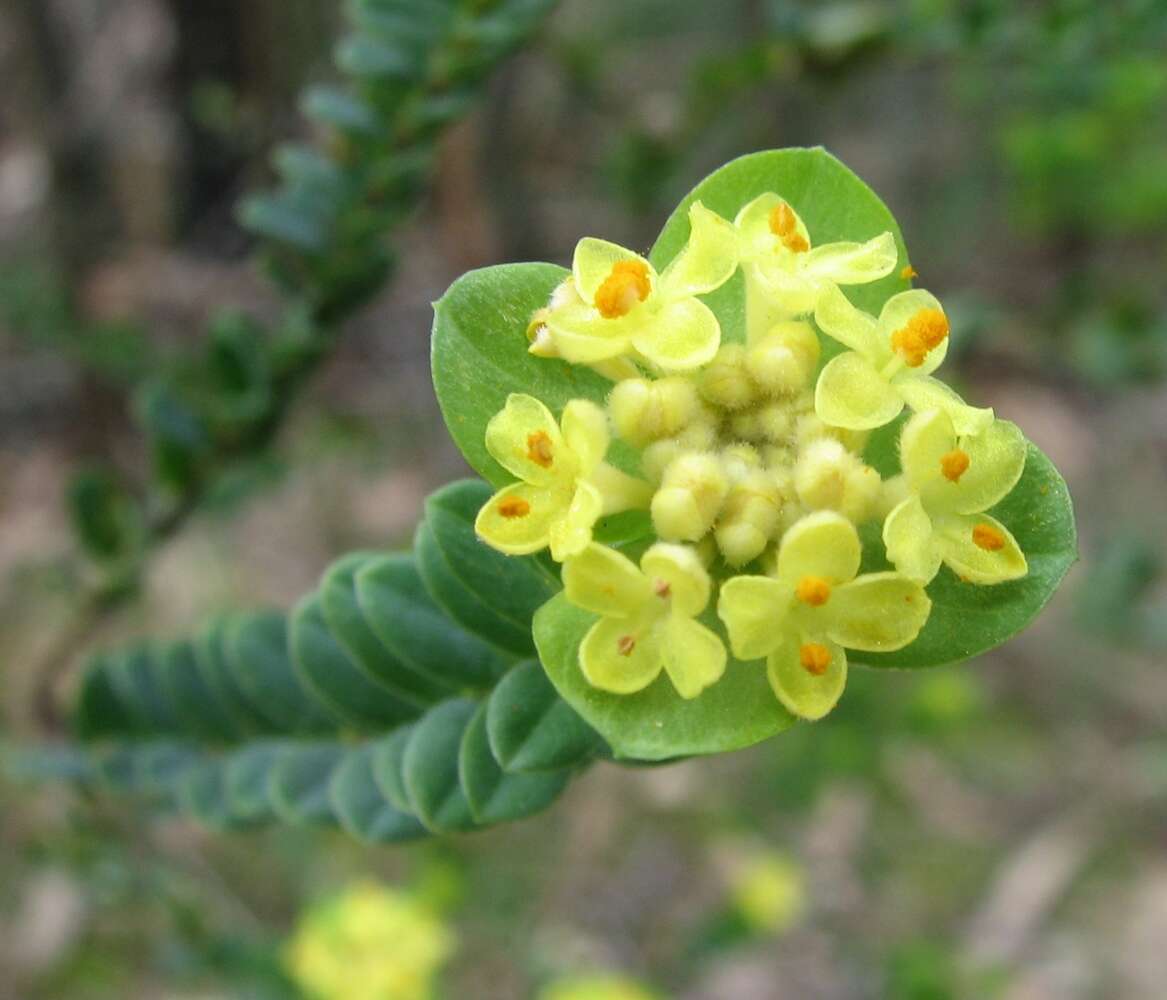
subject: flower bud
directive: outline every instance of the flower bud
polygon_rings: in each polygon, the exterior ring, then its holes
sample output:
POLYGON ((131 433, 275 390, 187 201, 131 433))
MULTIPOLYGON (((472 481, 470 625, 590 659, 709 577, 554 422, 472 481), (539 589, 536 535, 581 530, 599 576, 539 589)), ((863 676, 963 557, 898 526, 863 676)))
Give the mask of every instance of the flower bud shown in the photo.
POLYGON ((674 437, 654 442, 645 448, 641 456, 641 472, 646 479, 655 485, 659 485, 668 466, 681 455, 694 452, 707 452, 713 450, 716 444, 717 436, 716 429, 712 423, 697 421, 686 428, 674 437))
POLYGON ((861 430, 854 430, 826 425, 815 413, 807 413, 797 419, 794 435, 796 445, 801 449, 818 440, 827 439, 837 440, 849 450, 860 455, 865 448, 871 431, 861 430))
POLYGON ((699 389, 702 397, 713 405, 731 411, 743 409, 755 399, 755 390, 745 368, 745 348, 738 344, 728 344, 721 347, 713 360, 701 371, 699 389))
POLYGON ((745 356, 745 366, 755 385, 766 395, 794 395, 806 387, 815 371, 821 351, 818 337, 810 324, 803 321, 788 321, 775 324, 763 338, 751 346, 745 356))
POLYGON ((731 566, 739 567, 760 556, 777 532, 783 500, 774 478, 761 470, 756 470, 741 478, 728 492, 715 532, 715 538, 724 558, 731 566))
POLYGON ((696 390, 691 381, 677 376, 651 381, 641 378, 628 379, 617 384, 609 396, 609 409, 617 435, 637 447, 642 447, 650 442, 675 435, 696 417, 701 405, 696 390))
POLYGON ((652 520, 658 536, 664 540, 698 541, 711 529, 731 484, 717 456, 706 454, 683 454, 672 462, 664 472, 660 488, 653 498, 651 506, 652 520))
POLYGON ((881 483, 878 473, 845 448, 842 443, 832 438, 821 438, 801 450, 795 467, 794 484, 799 500, 810 510, 831 509, 858 523, 869 517, 879 496, 881 483))
POLYGON ((720 454, 723 467, 732 482, 736 482, 750 473, 761 469, 763 464, 761 457, 757 449, 747 443, 737 443, 728 446, 722 450, 720 454))

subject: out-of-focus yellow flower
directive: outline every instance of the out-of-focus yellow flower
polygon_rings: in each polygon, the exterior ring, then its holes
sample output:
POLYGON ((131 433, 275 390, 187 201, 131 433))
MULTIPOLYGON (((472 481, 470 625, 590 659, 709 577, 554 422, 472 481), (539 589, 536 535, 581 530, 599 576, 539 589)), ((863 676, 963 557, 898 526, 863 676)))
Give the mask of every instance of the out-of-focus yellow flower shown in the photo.
POLYGON ((407 894, 370 882, 356 884, 332 899, 312 908, 302 919, 286 952, 286 965, 292 978, 312 1000, 432 1000, 435 976, 454 950, 455 940, 451 931, 430 911, 407 894))
POLYGON ((947 412, 961 433, 975 433, 985 428, 993 418, 992 410, 969 407, 950 387, 930 376, 947 353, 949 324, 940 303, 927 291, 915 289, 889 297, 877 319, 856 308, 836 286, 824 291, 815 309, 815 320, 822 331, 851 349, 829 361, 820 374, 815 393, 816 414, 829 425, 854 430, 865 430, 883 426, 895 418, 907 404, 915 411, 934 408, 947 412))
POLYGON ((730 894, 732 905, 747 926, 756 932, 779 933, 788 929, 799 919, 805 904, 805 889, 802 871, 792 859, 777 851, 756 851, 735 866, 730 878, 730 894))
POLYGON ((1014 424, 996 419, 977 435, 958 435, 949 416, 941 410, 929 410, 912 416, 901 434, 901 462, 911 494, 891 511, 884 524, 883 536, 888 556, 900 572, 923 583, 931 581, 944 561, 959 577, 977 584, 993 584, 1020 578, 1028 573, 1027 561, 1012 533, 999 521, 984 513, 1011 492, 1023 472, 1027 451, 1024 436, 1014 424))
POLYGON ((695 619, 708 605, 712 580, 694 551, 684 546, 658 542, 646 551, 638 567, 626 557, 610 548, 593 544, 565 564, 563 574, 565 593, 573 604, 603 616, 587 633, 579 649, 581 671, 592 686, 617 694, 630 694, 647 687, 664 669, 681 697, 691 699, 720 678, 726 666, 726 652, 718 635, 695 619))
POLYGON ((737 270, 737 241, 731 224, 697 202, 689 210, 691 234, 686 246, 659 275, 647 260, 632 251, 601 239, 585 238, 576 245, 570 286, 560 286, 546 309, 539 311, 529 333, 532 354, 560 357, 572 363, 599 365, 630 354, 664 371, 691 370, 709 361, 717 351, 722 333, 716 316, 697 296, 715 290, 737 270))
POLYGON ((886 232, 863 243, 839 242, 813 247, 807 227, 792 206, 778 194, 768 193, 756 198, 739 211, 734 223, 740 242, 740 256, 749 281, 754 279, 786 316, 806 315, 814 311, 820 297, 827 289, 840 285, 866 284, 886 276, 894 269, 898 254, 892 232, 886 232))
POLYGON ((931 602, 922 586, 897 573, 871 573, 858 576, 862 548, 854 524, 833 511, 820 511, 802 518, 785 533, 778 550, 775 576, 737 576, 723 583, 717 611, 726 625, 733 654, 743 661, 767 656, 768 677, 775 695, 792 714, 811 720, 822 718, 835 706, 846 684, 847 660, 843 647, 867 651, 889 651, 901 648, 915 639, 930 614, 931 602))
POLYGON ((621 975, 604 973, 563 978, 548 985, 538 995, 538 1000, 662 1000, 660 995, 650 990, 635 980, 621 975))
POLYGON ((481 509, 475 523, 476 532, 487 544, 509 555, 529 554, 550 546, 552 556, 559 562, 584 550, 591 541, 593 525, 601 515, 647 504, 652 494, 649 486, 602 462, 610 441, 605 411, 587 400, 573 400, 564 407, 562 429, 544 403, 527 394, 511 394, 504 409, 488 422, 485 441, 488 452, 506 469, 521 481, 499 490, 481 509))

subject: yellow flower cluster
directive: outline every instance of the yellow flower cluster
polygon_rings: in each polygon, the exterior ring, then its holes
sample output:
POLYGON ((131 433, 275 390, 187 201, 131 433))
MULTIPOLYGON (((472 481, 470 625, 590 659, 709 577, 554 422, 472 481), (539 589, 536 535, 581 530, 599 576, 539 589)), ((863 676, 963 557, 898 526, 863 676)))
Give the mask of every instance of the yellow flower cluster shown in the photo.
POLYGON ((690 240, 663 272, 632 251, 592 238, 578 243, 571 275, 532 318, 527 330, 530 353, 592 367, 614 382, 605 407, 579 399, 567 404, 560 421, 537 398, 515 393, 486 429, 489 453, 520 481, 498 492, 482 509, 476 525, 480 538, 506 554, 526 554, 550 547, 571 602, 600 616, 580 646, 580 670, 594 687, 622 695, 642 690, 664 673, 682 698, 694 698, 722 677, 728 659, 722 634, 739 660, 765 659, 773 693, 794 715, 819 719, 837 703, 846 682, 846 649, 879 653, 899 649, 915 640, 931 612, 926 586, 945 562, 963 581, 988 585, 1024 576, 1027 562, 1007 527, 985 513, 1014 487, 1025 465, 1026 443, 1017 428, 967 404, 933 374, 947 351, 950 323, 938 299, 922 289, 893 295, 875 318, 855 307, 840 288, 878 280, 894 270, 898 256, 891 232, 866 241, 816 245, 791 202, 768 192, 743 207, 732 223, 696 202, 689 208, 690 240), (635 560, 592 539, 601 516, 635 508, 649 511, 657 541, 635 560), (741 270, 745 285, 746 342, 724 344, 718 318, 701 299, 741 270), (862 459, 869 432, 896 419, 906 407, 912 412, 900 435, 902 474, 886 481, 862 459), (892 571, 861 573, 860 525, 878 518, 892 571), (639 452, 636 477, 605 462, 613 432, 639 452), (824 335, 847 348, 822 365, 824 335))
POLYGON ((436 974, 453 952, 455 939, 446 925, 415 897, 369 881, 351 886, 339 895, 311 909, 302 920, 288 948, 286 962, 290 974, 304 992, 315 1000, 432 1000, 436 974))

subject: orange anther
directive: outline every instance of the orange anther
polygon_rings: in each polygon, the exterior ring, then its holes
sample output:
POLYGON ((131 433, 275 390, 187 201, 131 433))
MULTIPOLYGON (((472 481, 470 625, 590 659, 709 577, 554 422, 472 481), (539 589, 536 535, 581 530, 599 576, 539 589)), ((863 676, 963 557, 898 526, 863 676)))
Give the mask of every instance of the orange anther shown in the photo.
POLYGON ((609 274, 596 291, 593 303, 604 318, 612 319, 622 317, 638 304, 647 298, 651 290, 647 267, 642 261, 636 260, 617 261, 609 274))
POLYGON ((817 607, 826 603, 831 594, 831 584, 825 579, 810 574, 801 578, 796 587, 796 595, 799 600, 808 605, 817 607))
POLYGON ((900 278, 904 280, 911 280, 918 276, 916 269, 909 264, 900 270, 900 278))
POLYGON ((771 231, 782 243, 786 248, 796 253, 804 252, 809 250, 809 244, 805 237, 798 231, 798 222, 797 217, 787 202, 781 201, 772 210, 769 217, 769 226, 771 231))
POLYGON ((922 365, 928 353, 947 338, 950 326, 944 313, 936 308, 925 308, 916 312, 904 327, 893 332, 891 339, 892 348, 910 368, 922 365))
POLYGON ((636 646, 636 640, 634 636, 630 635, 620 636, 617 642, 617 648, 619 655, 627 657, 631 655, 636 646))
POLYGON ((827 647, 819 643, 814 642, 801 645, 799 652, 800 664, 807 672, 815 676, 822 676, 828 669, 831 659, 831 654, 827 647))
POLYGON ((498 508, 498 512, 502 517, 510 519, 525 517, 530 513, 530 503, 526 500, 519 497, 508 497, 499 503, 498 508))
POLYGON ((1002 532, 993 526, 985 523, 981 523, 974 526, 972 533, 972 539, 975 545, 986 551, 997 551, 1003 548, 1005 544, 1005 538, 1002 532))
POLYGON ((941 472, 945 478, 954 483, 958 482, 962 475, 966 472, 970 465, 970 456, 962 450, 956 449, 941 456, 940 461, 941 472))
POLYGON ((553 447, 551 439, 545 431, 540 430, 527 435, 527 459, 545 468, 550 468, 553 461, 553 447))

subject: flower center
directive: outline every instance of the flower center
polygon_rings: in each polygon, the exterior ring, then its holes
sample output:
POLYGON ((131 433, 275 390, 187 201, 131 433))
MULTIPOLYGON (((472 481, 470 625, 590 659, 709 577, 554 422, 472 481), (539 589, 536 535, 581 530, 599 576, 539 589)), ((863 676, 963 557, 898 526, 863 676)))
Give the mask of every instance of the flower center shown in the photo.
POLYGON ((796 595, 799 600, 808 605, 817 607, 826 603, 831 594, 831 585, 826 579, 816 576, 808 575, 801 578, 796 587, 796 595))
POLYGON ((527 458, 533 462, 544 468, 550 468, 553 461, 553 445, 550 437, 543 429, 527 435, 527 458))
POLYGON ((806 238, 797 230, 797 218, 788 203, 781 201, 772 210, 769 217, 769 227, 771 231, 779 240, 785 248, 795 253, 800 253, 809 250, 809 244, 806 238))
POLYGON ((671 587, 669 583, 663 579, 657 578, 653 584, 653 591, 660 599, 667 599, 671 594, 671 587))
POLYGON ((530 504, 527 500, 517 497, 508 497, 498 504, 498 512, 502 517, 510 519, 525 517, 530 513, 530 504))
POLYGON ((986 551, 997 551, 1003 548, 1005 544, 1005 538, 1001 531, 989 524, 982 523, 974 526, 972 533, 972 539, 975 545, 986 551))
POLYGON ((632 635, 623 635, 617 641, 617 650, 620 655, 626 657, 630 656, 636 647, 636 638, 632 635))
POLYGON ((596 291, 594 298, 595 306, 604 318, 611 319, 622 317, 647 298, 651 290, 647 267, 643 262, 636 260, 618 261, 596 291))
POLYGON ((951 482, 957 483, 970 466, 970 456, 961 449, 955 449, 941 456, 940 461, 941 471, 944 477, 951 482))
POLYGON ((928 353, 946 339, 949 333, 949 325, 945 314, 939 309, 928 307, 919 310, 911 317, 906 325, 893 333, 891 339, 891 347, 903 360, 908 367, 919 367, 924 361, 928 353))
POLYGON ((799 652, 800 664, 807 672, 815 676, 822 676, 827 670, 831 660, 830 649, 819 643, 812 642, 801 645, 799 652))
POLYGON ((907 281, 919 276, 917 270, 909 264, 900 270, 900 278, 907 281))

